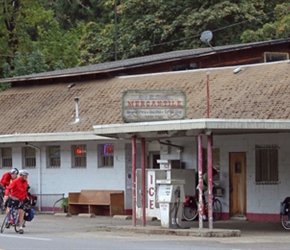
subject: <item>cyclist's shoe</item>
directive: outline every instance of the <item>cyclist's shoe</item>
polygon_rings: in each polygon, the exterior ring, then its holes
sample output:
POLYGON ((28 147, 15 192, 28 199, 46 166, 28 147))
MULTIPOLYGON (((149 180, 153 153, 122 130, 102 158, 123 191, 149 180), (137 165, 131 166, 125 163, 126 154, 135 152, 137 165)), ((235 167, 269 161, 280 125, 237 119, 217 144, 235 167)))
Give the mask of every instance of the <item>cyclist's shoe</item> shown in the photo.
POLYGON ((10 223, 8 222, 7 221, 5 226, 7 229, 10 228, 10 223))
POLYGON ((23 234, 24 232, 23 228, 22 230, 21 228, 19 231, 19 234, 23 234))

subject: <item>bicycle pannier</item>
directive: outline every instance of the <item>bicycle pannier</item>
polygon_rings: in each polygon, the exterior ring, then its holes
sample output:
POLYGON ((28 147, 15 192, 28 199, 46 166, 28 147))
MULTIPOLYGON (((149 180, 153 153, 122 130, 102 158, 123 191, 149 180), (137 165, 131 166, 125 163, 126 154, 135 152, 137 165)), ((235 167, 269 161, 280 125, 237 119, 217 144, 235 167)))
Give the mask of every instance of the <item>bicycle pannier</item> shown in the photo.
POLYGON ((25 210, 24 219, 26 221, 31 221, 34 217, 35 210, 32 208, 25 210))
POLYGON ((7 206, 10 207, 14 206, 17 207, 19 206, 20 200, 18 198, 11 196, 8 198, 7 206))
POLYGON ((280 208, 280 213, 281 215, 285 215, 289 213, 289 210, 290 206, 289 208, 290 201, 290 197, 286 197, 282 203, 281 201, 280 208))

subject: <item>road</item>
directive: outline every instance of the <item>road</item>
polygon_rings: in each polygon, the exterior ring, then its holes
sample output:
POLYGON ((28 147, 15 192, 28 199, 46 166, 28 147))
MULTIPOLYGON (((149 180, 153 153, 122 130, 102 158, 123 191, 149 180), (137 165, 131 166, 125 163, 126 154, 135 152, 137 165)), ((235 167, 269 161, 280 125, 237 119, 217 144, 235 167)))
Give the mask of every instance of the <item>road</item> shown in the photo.
MULTIPOLYGON (((140 234, 132 232, 119 231, 115 232, 108 231, 105 226, 104 218, 100 218, 56 217, 52 215, 37 215, 32 222, 28 222, 23 235, 16 234, 13 229, 5 230, 0 236, 0 249, 11 250, 25 250, 54 249, 69 250, 114 249, 139 250, 186 249, 203 250, 207 249, 212 250, 244 250, 255 249, 259 250, 274 249, 289 249, 290 243, 289 232, 283 230, 277 231, 275 227, 273 232, 269 230, 263 233, 254 231, 245 231, 241 237, 213 238, 166 235, 148 234, 140 234)), ((107 222, 112 226, 121 222, 112 219, 107 222)), ((1 222, 4 215, 0 215, 1 222)))

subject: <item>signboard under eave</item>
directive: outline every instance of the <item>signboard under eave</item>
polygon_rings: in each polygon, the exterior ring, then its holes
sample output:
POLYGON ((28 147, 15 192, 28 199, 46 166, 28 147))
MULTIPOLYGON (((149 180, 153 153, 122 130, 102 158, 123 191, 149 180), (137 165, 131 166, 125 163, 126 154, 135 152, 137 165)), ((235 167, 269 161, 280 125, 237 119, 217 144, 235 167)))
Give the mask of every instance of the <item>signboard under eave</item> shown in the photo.
POLYGON ((135 122, 150 121, 171 120, 175 120, 184 119, 186 116, 186 96, 184 92, 180 90, 129 90, 123 92, 122 105, 122 114, 124 122, 135 122))

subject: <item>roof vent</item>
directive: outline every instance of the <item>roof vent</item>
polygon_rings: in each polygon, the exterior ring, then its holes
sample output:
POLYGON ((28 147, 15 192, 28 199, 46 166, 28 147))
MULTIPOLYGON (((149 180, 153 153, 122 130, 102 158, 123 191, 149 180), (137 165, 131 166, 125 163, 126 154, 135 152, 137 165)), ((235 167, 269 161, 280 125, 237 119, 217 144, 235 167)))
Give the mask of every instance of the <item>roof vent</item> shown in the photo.
POLYGON ((241 67, 236 68, 233 72, 235 74, 236 74, 242 71, 244 69, 241 67))
POLYGON ((74 99, 75 103, 75 121, 70 124, 75 124, 79 122, 80 121, 79 114, 79 106, 78 101, 79 103, 79 97, 75 97, 74 99))

